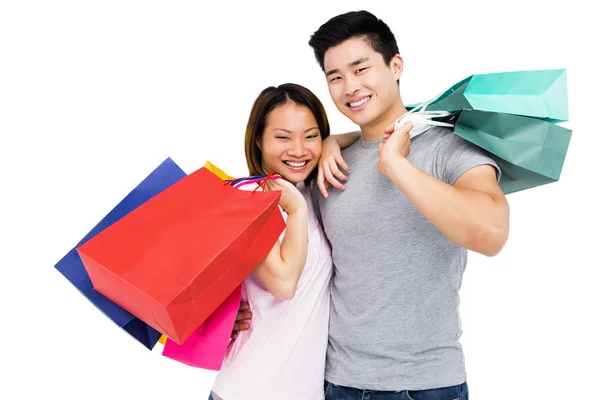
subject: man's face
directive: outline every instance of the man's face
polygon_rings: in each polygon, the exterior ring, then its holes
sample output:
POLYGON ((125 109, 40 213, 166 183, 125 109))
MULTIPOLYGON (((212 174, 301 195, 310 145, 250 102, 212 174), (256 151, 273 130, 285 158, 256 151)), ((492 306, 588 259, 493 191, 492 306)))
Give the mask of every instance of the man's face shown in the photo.
POLYGON ((396 82, 399 78, 402 71, 402 60, 399 55, 395 56, 389 65, 385 63, 382 55, 373 50, 369 43, 364 38, 352 38, 328 50, 324 57, 324 66, 330 94, 336 106, 342 113, 359 126, 367 126, 377 121, 396 101, 400 101, 399 90, 396 82))

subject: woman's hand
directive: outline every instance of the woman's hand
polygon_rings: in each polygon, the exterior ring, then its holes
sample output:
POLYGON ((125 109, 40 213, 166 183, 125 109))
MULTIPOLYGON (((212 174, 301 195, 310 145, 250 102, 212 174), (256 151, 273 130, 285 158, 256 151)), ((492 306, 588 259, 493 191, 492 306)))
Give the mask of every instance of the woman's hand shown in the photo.
POLYGON ((279 204, 288 215, 295 213, 300 210, 307 210, 308 206, 306 201, 301 192, 297 189, 295 185, 282 178, 274 179, 267 182, 266 186, 268 191, 277 190, 281 190, 281 194, 279 204))

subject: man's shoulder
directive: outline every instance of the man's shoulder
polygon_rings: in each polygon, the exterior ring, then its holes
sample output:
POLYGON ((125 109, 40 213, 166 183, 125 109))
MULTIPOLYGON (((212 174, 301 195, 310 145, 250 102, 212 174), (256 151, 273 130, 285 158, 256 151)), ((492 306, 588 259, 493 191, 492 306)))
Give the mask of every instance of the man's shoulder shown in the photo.
POLYGON ((433 126, 420 136, 430 142, 435 142, 446 141, 451 140, 452 136, 457 136, 453 134, 453 130, 447 127, 437 126, 433 126))
POLYGON ((468 144, 469 142, 454 133, 452 129, 446 127, 434 126, 421 135, 425 141, 424 145, 430 150, 443 153, 449 152, 451 153, 468 144))
POLYGON ((363 136, 360 136, 355 142, 351 144, 347 147, 341 150, 342 154, 354 152, 364 149, 364 140, 363 136))

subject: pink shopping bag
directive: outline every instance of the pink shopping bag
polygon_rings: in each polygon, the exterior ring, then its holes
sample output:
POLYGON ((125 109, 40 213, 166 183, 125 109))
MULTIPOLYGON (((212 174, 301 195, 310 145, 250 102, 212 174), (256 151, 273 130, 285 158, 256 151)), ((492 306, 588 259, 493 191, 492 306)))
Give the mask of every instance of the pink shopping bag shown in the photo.
POLYGON ((166 340, 162 355, 191 366, 206 369, 218 371, 221 367, 230 339, 235 320, 240 304, 242 287, 240 284, 231 294, 183 344, 179 345, 170 339, 166 340))

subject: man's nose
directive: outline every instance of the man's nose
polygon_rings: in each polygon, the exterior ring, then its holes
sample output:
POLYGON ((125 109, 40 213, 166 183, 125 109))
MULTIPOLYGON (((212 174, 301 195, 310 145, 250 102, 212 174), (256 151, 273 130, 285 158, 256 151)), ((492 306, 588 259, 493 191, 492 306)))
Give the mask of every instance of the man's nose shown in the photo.
POLYGON ((351 75, 345 79, 344 84, 344 90, 346 95, 348 96, 352 96, 356 94, 359 91, 360 87, 359 80, 355 77, 351 75))

